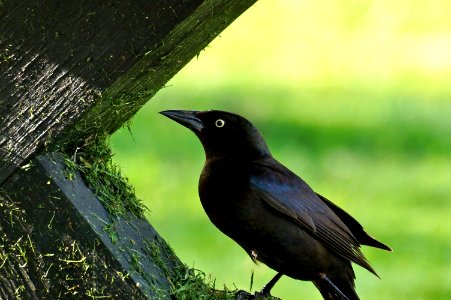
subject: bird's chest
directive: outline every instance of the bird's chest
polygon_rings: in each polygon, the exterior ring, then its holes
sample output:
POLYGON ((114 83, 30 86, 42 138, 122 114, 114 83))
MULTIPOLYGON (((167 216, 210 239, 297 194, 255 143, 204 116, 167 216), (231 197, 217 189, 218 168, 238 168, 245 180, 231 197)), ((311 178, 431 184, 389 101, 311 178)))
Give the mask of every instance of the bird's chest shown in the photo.
POLYGON ((220 230, 229 235, 230 231, 246 223, 245 220, 249 214, 251 209, 252 203, 246 194, 249 186, 249 177, 245 169, 233 164, 214 164, 205 166, 199 181, 199 194, 202 205, 209 218, 220 230))

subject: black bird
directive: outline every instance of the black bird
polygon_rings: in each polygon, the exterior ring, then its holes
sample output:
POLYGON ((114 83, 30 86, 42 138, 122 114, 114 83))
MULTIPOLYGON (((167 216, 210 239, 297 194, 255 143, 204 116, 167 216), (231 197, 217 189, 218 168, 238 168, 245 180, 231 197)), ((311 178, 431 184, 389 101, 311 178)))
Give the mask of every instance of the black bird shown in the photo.
POLYGON ((201 174, 199 184, 199 195, 203 208, 214 225, 240 245, 254 261, 260 261, 279 273, 261 290, 260 296, 269 295, 271 289, 281 276, 285 275, 299 280, 312 281, 319 290, 324 299, 359 300, 354 284, 355 275, 351 263, 352 261, 378 276, 360 250, 360 245, 366 245, 390 251, 389 247, 367 234, 359 223, 353 217, 324 197, 318 194, 299 177, 273 158, 260 132, 246 119, 238 115, 222 111, 192 111, 168 110, 161 113, 193 131, 201 141, 206 154, 206 161, 201 174))

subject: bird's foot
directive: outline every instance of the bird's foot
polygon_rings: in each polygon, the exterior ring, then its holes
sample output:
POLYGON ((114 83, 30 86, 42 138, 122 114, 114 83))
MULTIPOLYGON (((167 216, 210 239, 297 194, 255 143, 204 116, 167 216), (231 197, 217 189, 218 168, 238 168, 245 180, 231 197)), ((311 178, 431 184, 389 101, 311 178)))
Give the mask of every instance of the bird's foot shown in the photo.
POLYGON ((253 294, 243 290, 240 290, 236 292, 236 300, 280 300, 280 298, 275 297, 270 294, 269 292, 264 289, 262 291, 256 292, 253 294))
POLYGON ((255 299, 254 295, 253 295, 246 291, 242 290, 238 290, 235 295, 236 295, 236 300, 246 300, 255 299))
POLYGON ((263 289, 259 292, 255 292, 254 297, 254 299, 258 299, 275 300, 280 300, 280 298, 275 297, 271 295, 269 291, 267 291, 264 289, 263 289))

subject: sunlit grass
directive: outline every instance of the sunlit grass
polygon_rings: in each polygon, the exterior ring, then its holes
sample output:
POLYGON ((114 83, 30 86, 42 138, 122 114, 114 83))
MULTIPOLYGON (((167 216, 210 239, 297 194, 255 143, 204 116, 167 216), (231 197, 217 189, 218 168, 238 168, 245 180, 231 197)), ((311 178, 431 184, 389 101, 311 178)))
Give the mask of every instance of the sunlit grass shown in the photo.
MULTIPOLYGON (((137 114, 131 127, 132 136, 125 128, 115 134, 112 140, 116 161, 135 186, 138 194, 150 209, 149 220, 172 246, 183 261, 215 276, 217 285, 249 289, 251 271, 255 269, 254 289, 259 289, 275 273, 262 265, 255 266, 241 249, 210 224, 200 204, 197 194, 197 180, 205 158, 200 144, 192 133, 157 113, 165 109, 221 109, 233 111, 248 117, 261 129, 275 157, 300 175, 318 191, 358 218, 369 232, 394 248, 394 253, 363 249, 382 279, 382 281, 356 266, 357 289, 362 299, 449 299, 451 292, 451 244, 449 240, 451 233, 451 137, 451 20, 447 12, 451 11, 451 1, 277 1, 261 0, 185 68, 137 114)), ((285 299, 321 299, 319 294, 311 284, 283 278, 273 293, 285 299)))

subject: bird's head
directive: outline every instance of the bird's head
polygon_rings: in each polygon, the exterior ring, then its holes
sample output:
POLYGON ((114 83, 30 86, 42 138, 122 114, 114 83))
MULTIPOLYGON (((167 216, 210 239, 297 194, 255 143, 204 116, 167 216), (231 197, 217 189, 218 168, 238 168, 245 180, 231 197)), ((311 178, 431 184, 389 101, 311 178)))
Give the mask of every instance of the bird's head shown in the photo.
POLYGON ((255 126, 247 120, 239 115, 223 111, 214 110, 206 111, 167 110, 160 113, 165 116, 192 130, 199 138, 204 148, 207 158, 210 159, 222 157, 247 160, 253 160, 270 156, 270 152, 261 134, 255 126))

